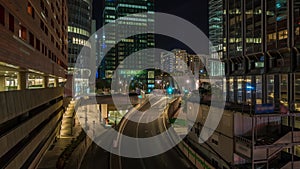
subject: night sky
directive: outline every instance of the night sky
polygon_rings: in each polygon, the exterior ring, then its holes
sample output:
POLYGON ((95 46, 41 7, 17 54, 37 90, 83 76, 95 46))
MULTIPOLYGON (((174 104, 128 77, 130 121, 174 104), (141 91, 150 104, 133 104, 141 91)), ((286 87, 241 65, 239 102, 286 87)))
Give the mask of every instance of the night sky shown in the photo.
MULTIPOLYGON (((155 0, 155 10, 159 12, 169 13, 183 18, 189 21, 195 25, 200 29, 208 36, 208 0, 155 0)), ((173 50, 171 49, 177 48, 184 49, 191 53, 194 53, 190 49, 181 43, 171 38, 163 36, 156 36, 156 47, 161 48, 168 50, 173 50)), ((104 4, 103 0, 94 0, 93 9, 93 17, 97 22, 97 30, 102 26, 102 18, 103 4, 104 4)))

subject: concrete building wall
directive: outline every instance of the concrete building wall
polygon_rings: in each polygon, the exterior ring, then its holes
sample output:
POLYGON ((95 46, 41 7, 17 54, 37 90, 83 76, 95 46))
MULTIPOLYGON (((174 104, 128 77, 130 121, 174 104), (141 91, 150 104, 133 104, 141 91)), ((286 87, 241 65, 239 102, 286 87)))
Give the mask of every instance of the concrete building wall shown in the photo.
POLYGON ((65 44, 67 43, 66 24, 67 23, 66 16, 67 8, 65 4, 64 5, 65 0, 56 2, 60 5, 58 6, 54 5, 56 1, 51 1, 50 5, 45 1, 31 1, 27 3, 22 0, 14 0, 7 2, 1 2, 0 5, 4 7, 5 11, 4 15, 5 19, 4 24, 0 24, 1 29, 0 40, 1 51, 0 54, 0 61, 6 63, 27 69, 29 68, 49 74, 57 76, 64 77, 67 63, 67 48, 65 44), (27 10, 28 8, 28 3, 30 3, 34 10, 34 17, 29 14, 27 10), (10 30, 10 15, 13 17, 14 29, 10 30), (26 38, 20 37, 21 26, 24 28, 26 38), (40 2, 44 2, 43 4, 44 8, 42 9, 40 2), (33 37, 33 45, 31 42, 31 33, 33 37), (53 14, 55 14, 57 19, 55 19, 53 14), (53 12, 51 7, 51 6, 53 6, 53 12), (59 12, 57 8, 60 8, 59 12))
MULTIPOLYGON (((198 113, 196 122, 188 125, 192 128, 187 138, 192 142, 192 144, 196 147, 202 152, 204 157, 212 162, 216 163, 217 161, 219 167, 229 168, 228 162, 233 164, 234 159, 233 155, 234 147, 234 138, 233 140, 234 135, 233 131, 234 128, 233 113, 229 111, 225 110, 222 115, 221 119, 217 127, 210 138, 204 143, 199 143, 199 138, 200 134, 204 127, 205 122, 206 122, 210 107, 205 105, 201 105, 194 103, 188 102, 188 109, 190 108, 192 114, 198 113)), ((224 111, 219 109, 215 109, 210 113, 214 113, 215 111, 224 111)), ((188 115, 188 119, 192 117, 193 115, 189 116, 188 115)))
POLYGON ((63 88, 58 87, 58 82, 62 82, 65 77, 67 66, 67 9, 66 0, 39 1, 27 0, 29 1, 18 0, 0 1, 0 97, 0 168, 34 168, 51 140, 56 136, 57 128, 63 109, 62 105, 63 93, 63 88), (30 88, 29 82, 36 86, 30 88), (49 78, 51 78, 51 85, 49 85, 49 78), (36 81, 31 80, 36 77, 36 81), (8 82, 12 84, 7 86, 8 82), (35 82, 38 82, 37 86, 35 82))
MULTIPOLYGON (((17 154, 13 161, 11 161, 6 168, 11 169, 21 168, 23 166, 30 154, 34 153, 34 152, 36 149, 36 147, 42 144, 44 144, 44 138, 46 138, 53 133, 54 130, 58 123, 61 118, 62 113, 61 113, 57 115, 42 129, 42 131, 30 142, 31 143, 27 146, 17 154)), ((29 165, 33 168, 37 166, 38 160, 36 160, 34 161, 36 162, 29 165)), ((45 145, 46 148, 49 145, 45 145)))

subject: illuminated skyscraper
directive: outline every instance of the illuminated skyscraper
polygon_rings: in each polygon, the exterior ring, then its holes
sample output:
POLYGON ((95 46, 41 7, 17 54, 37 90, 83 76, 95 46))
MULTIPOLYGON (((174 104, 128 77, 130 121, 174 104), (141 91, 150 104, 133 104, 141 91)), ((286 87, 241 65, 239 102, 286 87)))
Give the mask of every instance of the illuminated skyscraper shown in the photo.
POLYGON ((223 43, 224 39, 223 34, 223 16, 224 18, 223 12, 224 8, 223 7, 223 0, 209 0, 209 39, 211 43, 211 48, 210 56, 207 65, 209 70, 211 71, 210 76, 220 76, 224 75, 224 64, 220 62, 220 58, 222 58, 223 48, 223 43))
MULTIPOLYGON (((154 63, 154 53, 144 52, 139 52, 133 60, 131 60, 129 64, 123 65, 119 64, 128 56, 143 49, 152 48, 155 46, 154 39, 154 34, 143 34, 137 35, 124 39, 115 45, 117 37, 124 35, 129 34, 130 31, 135 31, 130 29, 133 25, 136 30, 154 30, 154 2, 151 0, 146 1, 126 0, 112 1, 114 0, 106 0, 103 14, 103 18, 104 24, 110 23, 115 25, 115 27, 119 28, 112 31, 108 31, 104 30, 103 42, 102 47, 103 48, 109 47, 113 45, 115 47, 104 57, 105 73, 105 79, 111 79, 114 72, 118 67, 121 71, 117 73, 124 77, 129 77, 134 74, 138 73, 144 63, 154 63), (136 15, 132 16, 126 20, 122 20, 116 21, 116 19, 135 13, 147 13, 148 15, 144 14, 136 15)), ((154 86, 154 80, 149 81, 147 73, 145 75, 146 77, 142 80, 144 84, 148 84, 148 87, 154 86)))
POLYGON ((68 0, 69 17, 68 18, 68 46, 69 50, 68 65, 68 70, 72 72, 73 69, 75 65, 77 56, 91 35, 92 15, 92 0, 68 0))
MULTIPOLYGON (((78 55, 82 49, 83 46, 91 47, 91 44, 86 42, 91 37, 92 19, 92 0, 68 0, 68 8, 69 12, 68 21, 68 78, 67 85, 66 89, 67 95, 71 95, 73 88, 77 91, 76 86, 72 86, 72 79, 74 71, 74 69, 77 59, 78 55)), ((89 82, 86 78, 83 83, 87 83, 86 84, 87 87, 89 82)))

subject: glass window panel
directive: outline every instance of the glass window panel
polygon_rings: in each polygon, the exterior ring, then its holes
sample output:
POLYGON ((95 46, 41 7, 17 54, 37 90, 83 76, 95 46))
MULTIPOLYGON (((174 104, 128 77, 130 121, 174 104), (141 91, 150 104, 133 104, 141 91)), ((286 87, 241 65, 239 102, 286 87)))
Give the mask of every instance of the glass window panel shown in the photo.
POLYGON ((268 75, 267 78, 267 102, 270 103, 274 103, 274 75, 268 75))
POLYGON ((0 76, 0 83, 4 83, 5 84, 0 84, 1 85, 0 87, 0 91, 4 91, 17 90, 18 86, 18 83, 17 72, 13 73, 14 72, 9 72, 6 74, 3 75, 5 76, 0 76))
POLYGON ((0 23, 3 25, 5 25, 5 10, 3 6, 1 4, 0 7, 0 23))
POLYGON ((245 80, 246 84, 245 82, 246 94, 246 102, 247 104, 251 104, 252 96, 252 92, 254 89, 254 85, 253 85, 251 80, 251 76, 247 76, 245 80))
POLYGON ((14 16, 11 14, 9 14, 9 30, 12 32, 14 32, 14 16))
POLYGON ((35 13, 34 9, 30 3, 28 2, 27 10, 28 14, 29 14, 34 18, 35 17, 35 13))
POLYGON ((298 73, 296 74, 295 75, 295 84, 294 88, 295 86, 295 91, 294 95, 295 99, 295 109, 298 111, 300 111, 300 74, 298 73))
POLYGON ((256 76, 256 84, 255 88, 256 92, 256 104, 262 104, 262 76, 256 76))
POLYGON ((39 75, 33 74, 28 74, 27 81, 27 87, 30 89, 38 88, 42 88, 45 87, 44 84, 44 77, 39 75))
POLYGON ((280 102, 284 104, 286 107, 288 104, 288 84, 287 86, 288 82, 288 75, 286 74, 282 74, 280 77, 280 102))
POLYGON ((23 39, 24 40, 28 39, 27 38, 27 31, 25 27, 20 25, 19 33, 19 37, 23 39))
POLYGON ((277 28, 278 36, 277 47, 280 48, 287 47, 287 29, 286 31, 287 25, 287 0, 276 0, 275 4, 276 10, 275 9, 276 15, 277 28))
POLYGON ((234 82, 233 78, 230 78, 229 81, 229 100, 230 102, 234 102, 234 82))
POLYGON ((243 86, 242 88, 243 84, 243 80, 244 81, 242 77, 240 76, 239 78, 238 76, 237 83, 238 94, 237 97, 238 95, 237 100, 238 103, 242 103, 243 101, 243 86))
POLYGON ((295 34, 295 39, 294 37, 295 45, 296 47, 300 48, 300 1, 298 0, 293 0, 294 2, 294 18, 295 22, 294 20, 295 34))

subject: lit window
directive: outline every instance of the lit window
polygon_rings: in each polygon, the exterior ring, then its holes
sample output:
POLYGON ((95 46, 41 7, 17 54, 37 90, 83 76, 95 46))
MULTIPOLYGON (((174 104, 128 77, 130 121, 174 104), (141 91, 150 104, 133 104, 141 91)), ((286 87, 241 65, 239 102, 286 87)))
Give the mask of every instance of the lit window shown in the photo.
POLYGON ((32 17, 33 18, 34 18, 35 13, 34 9, 30 3, 28 1, 28 5, 27 9, 28 15, 29 13, 32 17))
POLYGON ((20 26, 19 33, 19 37, 23 39, 24 40, 28 39, 27 38, 27 32, 26 28, 21 25, 20 26))
POLYGON ((295 78, 294 93, 295 102, 294 107, 295 105, 295 110, 300 111, 300 74, 296 73, 294 78, 295 78))
POLYGON ((300 34, 300 27, 297 27, 295 31, 295 35, 299 36, 300 34))
POLYGON ((256 104, 262 104, 262 76, 256 76, 255 90, 256 92, 255 91, 256 99, 256 104))

